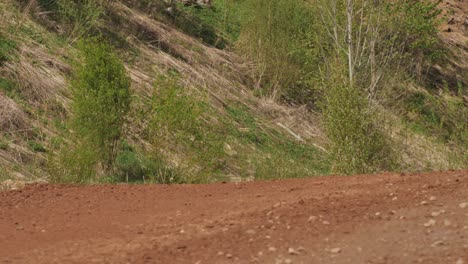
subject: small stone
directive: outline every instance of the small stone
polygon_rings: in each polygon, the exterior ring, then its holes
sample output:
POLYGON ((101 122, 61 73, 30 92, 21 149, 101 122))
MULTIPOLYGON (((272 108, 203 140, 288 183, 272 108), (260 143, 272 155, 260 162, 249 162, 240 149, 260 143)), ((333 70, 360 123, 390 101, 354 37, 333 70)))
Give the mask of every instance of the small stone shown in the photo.
POLYGON ((331 253, 336 254, 337 254, 341 252, 341 248, 334 248, 330 250, 331 253))
POLYGON ((298 255, 301 253, 293 248, 288 248, 288 254, 293 255, 298 255))
POLYGON ((382 214, 380 212, 376 212, 375 215, 376 216, 380 216, 382 214))
POLYGON ((436 217, 440 215, 442 213, 438 212, 432 212, 431 215, 432 217, 436 217))
POLYGON ((325 225, 329 225, 330 223, 331 222, 325 221, 321 222, 325 225))
POLYGON ((431 201, 435 201, 436 199, 436 197, 434 196, 432 196, 428 199, 431 201))
POLYGON ((272 252, 276 252, 278 250, 274 247, 270 247, 269 246, 268 251, 272 252))
POLYGON ((292 264, 293 262, 291 259, 287 258, 285 259, 284 259, 283 263, 286 264, 292 264))
POLYGON ((468 202, 464 202, 466 203, 460 203, 459 206, 462 210, 463 209, 468 208, 468 202))
POLYGON ((392 198, 392 201, 394 201, 398 200, 398 196, 397 198, 396 196, 392 198))
POLYGON ((24 227, 20 225, 18 225, 17 227, 16 225, 16 230, 20 230, 18 231, 24 230, 24 227))
POLYGON ((227 255, 226 253, 226 258, 230 259, 234 256, 233 255, 228 253, 227 255))
POLYGON ((447 219, 444 220, 444 225, 448 227, 449 226, 451 226, 451 221, 450 221, 447 219))
POLYGON ((220 251, 216 254, 219 256, 223 256, 224 254, 224 252, 222 251, 220 251))
POLYGON ((423 201, 419 204, 422 205, 428 205, 428 202, 427 201, 423 201))
POLYGON ((315 216, 311 216, 308 218, 308 222, 312 222, 317 220, 318 218, 315 216))
POLYGON ((430 247, 435 247, 444 245, 444 241, 440 240, 436 241, 430 245, 432 246, 430 247))
POLYGON ((462 258, 460 258, 454 263, 457 264, 464 264, 464 262, 462 258))
POLYGON ((424 223, 424 227, 430 227, 435 225, 436 223, 437 222, 433 219, 430 220, 426 223, 424 223))
POLYGON ((251 229, 247 230, 246 233, 250 235, 253 235, 257 232, 255 230, 251 229))

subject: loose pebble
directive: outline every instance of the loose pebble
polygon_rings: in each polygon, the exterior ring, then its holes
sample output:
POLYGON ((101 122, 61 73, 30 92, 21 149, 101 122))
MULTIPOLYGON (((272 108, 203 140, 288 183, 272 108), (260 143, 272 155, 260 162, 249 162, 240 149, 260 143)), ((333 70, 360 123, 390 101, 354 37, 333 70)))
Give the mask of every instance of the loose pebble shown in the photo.
POLYGON ((450 221, 447 219, 444 220, 444 225, 448 227, 449 226, 451 226, 451 221, 450 221))
POLYGON ((341 248, 334 248, 330 250, 331 253, 336 254, 337 254, 341 252, 341 248))
POLYGON ((246 233, 250 235, 253 235, 257 232, 255 230, 251 229, 247 230, 246 233))
POLYGON ((288 248, 288 254, 293 255, 298 255, 301 253, 293 248, 288 248))
POLYGON ((426 223, 424 223, 424 227, 430 227, 435 225, 436 223, 437 222, 433 219, 430 220, 426 223))

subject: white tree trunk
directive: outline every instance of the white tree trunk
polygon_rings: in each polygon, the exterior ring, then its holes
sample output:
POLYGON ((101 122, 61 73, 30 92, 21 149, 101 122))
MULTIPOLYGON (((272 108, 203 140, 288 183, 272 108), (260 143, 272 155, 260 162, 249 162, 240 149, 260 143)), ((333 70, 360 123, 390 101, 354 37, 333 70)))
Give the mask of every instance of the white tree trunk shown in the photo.
POLYGON ((352 37, 353 31, 352 32, 353 22, 353 0, 347 0, 347 36, 348 56, 348 63, 349 77, 350 85, 353 85, 354 73, 353 51, 353 35, 352 37))

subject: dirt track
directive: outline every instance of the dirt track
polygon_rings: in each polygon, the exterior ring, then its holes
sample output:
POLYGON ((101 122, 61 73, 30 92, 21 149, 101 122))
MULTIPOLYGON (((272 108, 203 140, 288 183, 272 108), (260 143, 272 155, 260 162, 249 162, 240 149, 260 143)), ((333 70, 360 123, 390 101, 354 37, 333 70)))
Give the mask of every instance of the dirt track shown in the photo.
POLYGON ((95 186, 84 187, 43 185, 31 185, 22 191, 0 192, 0 263, 226 263, 451 263, 455 264, 468 263, 468 172, 448 172, 419 175, 388 174, 373 176, 334 177, 239 184, 221 184, 190 186, 95 186))

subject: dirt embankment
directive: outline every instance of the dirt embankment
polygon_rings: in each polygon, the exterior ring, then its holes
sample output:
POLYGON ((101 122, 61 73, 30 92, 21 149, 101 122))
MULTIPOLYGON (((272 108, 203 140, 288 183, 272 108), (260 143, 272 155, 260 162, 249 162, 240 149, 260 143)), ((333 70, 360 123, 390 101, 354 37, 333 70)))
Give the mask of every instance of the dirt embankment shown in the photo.
POLYGON ((250 183, 246 184, 224 184, 181 186, 91 186, 85 187, 46 185, 31 185, 22 190, 0 192, 0 263, 235 263, 468 263, 468 171, 409 175, 392 174, 344 177, 321 177, 308 179, 250 183))

